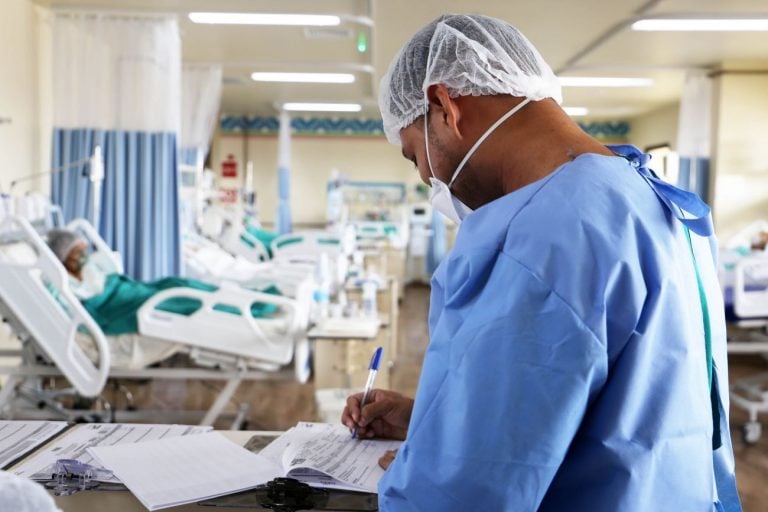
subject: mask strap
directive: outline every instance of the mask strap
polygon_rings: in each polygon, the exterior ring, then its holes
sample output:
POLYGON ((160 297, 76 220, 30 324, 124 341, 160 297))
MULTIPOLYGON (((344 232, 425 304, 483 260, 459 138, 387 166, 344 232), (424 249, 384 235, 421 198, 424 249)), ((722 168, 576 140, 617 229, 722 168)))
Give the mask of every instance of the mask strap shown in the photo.
POLYGON ((426 155, 430 172, 433 178, 437 179, 433 171, 433 167, 432 167, 429 149, 428 134, 428 113, 429 109, 428 105, 425 105, 424 123, 425 143, 426 155))
MULTIPOLYGON (((530 97, 525 99, 500 118, 486 130, 486 131, 474 144, 466 154, 454 173, 448 185, 450 187, 456 179, 464 166, 477 149, 494 130, 518 111, 531 101, 530 97)), ((427 150, 427 156, 429 160, 429 154, 427 150)))

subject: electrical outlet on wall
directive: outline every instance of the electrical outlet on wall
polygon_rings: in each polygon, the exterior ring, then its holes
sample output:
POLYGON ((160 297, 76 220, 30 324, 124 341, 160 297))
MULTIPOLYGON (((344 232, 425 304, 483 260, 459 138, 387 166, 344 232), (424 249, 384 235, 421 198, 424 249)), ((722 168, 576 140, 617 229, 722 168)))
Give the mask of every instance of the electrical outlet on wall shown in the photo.
POLYGON ((5 124, 10 124, 12 123, 12 119, 9 117, 4 117, 0 116, 0 125, 5 124))

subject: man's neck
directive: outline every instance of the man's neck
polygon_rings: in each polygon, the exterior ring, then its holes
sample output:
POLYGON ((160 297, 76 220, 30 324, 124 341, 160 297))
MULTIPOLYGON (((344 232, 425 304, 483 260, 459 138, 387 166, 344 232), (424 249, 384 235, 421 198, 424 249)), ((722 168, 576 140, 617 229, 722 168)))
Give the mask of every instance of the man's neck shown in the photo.
MULTIPOLYGON (((585 153, 613 155, 606 147, 583 131, 574 121, 570 119, 554 101, 547 99, 529 103, 489 136, 470 159, 452 188, 453 192, 469 207, 475 209, 547 176, 564 164, 585 153)), ((480 135, 515 104, 509 97, 464 97, 463 101, 472 107, 465 110, 474 116, 465 121, 475 127, 472 139, 480 135)))

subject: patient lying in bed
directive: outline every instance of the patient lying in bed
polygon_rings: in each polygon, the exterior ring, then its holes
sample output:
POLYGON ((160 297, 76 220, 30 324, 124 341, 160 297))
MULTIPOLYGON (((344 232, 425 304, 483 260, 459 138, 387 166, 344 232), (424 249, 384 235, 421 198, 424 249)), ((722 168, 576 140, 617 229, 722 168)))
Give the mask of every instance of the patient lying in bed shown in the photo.
MULTIPOLYGON (((146 301, 159 292, 171 288, 188 288, 212 292, 216 291, 218 287, 198 280, 176 277, 170 277, 148 282, 141 282, 124 275, 112 273, 109 263, 98 257, 88 257, 88 243, 75 232, 63 229, 54 229, 49 232, 47 242, 51 249, 67 270, 70 281, 70 287, 106 335, 130 334, 138 332, 137 312, 146 301)), ((156 308, 160 310, 188 316, 202 307, 201 301, 195 298, 179 296, 162 302, 156 308)), ((271 316, 277 311, 277 305, 254 302, 251 306, 251 315, 256 318, 271 316)), ((216 310, 237 315, 241 314, 237 308, 221 304, 214 307, 216 310)), ((272 286, 260 292, 280 295, 279 290, 272 286)))

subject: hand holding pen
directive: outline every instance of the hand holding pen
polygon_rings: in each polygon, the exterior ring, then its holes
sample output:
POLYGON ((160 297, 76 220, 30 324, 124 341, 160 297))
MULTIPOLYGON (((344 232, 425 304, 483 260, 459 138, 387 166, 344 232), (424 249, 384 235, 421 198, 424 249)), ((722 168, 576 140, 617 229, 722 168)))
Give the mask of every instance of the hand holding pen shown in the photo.
POLYGON ((349 396, 341 420, 351 431, 357 430, 358 438, 370 438, 374 437, 401 440, 405 440, 414 402, 413 400, 393 391, 378 389, 371 389, 366 396, 365 391, 349 396))
MULTIPOLYGON (((369 374, 360 404, 360 408, 363 409, 368 401, 369 395, 373 389, 374 384, 381 360, 383 349, 382 347, 378 347, 372 356, 369 366, 369 374)), ((358 431, 358 427, 354 427, 352 434, 353 439, 357 437, 358 431)))

